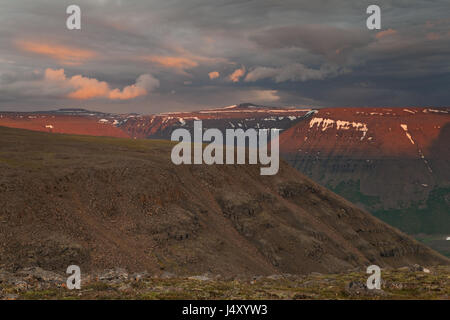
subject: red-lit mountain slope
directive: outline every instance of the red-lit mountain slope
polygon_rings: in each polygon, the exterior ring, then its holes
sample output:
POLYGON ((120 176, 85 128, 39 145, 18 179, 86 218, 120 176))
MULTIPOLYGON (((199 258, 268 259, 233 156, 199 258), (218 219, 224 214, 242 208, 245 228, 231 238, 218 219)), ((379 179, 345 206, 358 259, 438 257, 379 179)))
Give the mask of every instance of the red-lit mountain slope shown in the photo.
POLYGON ((333 109, 321 109, 312 116, 287 130, 280 137, 280 143, 283 156, 289 163, 321 184, 327 186, 339 194, 360 205, 392 224, 410 233, 450 233, 450 112, 448 108, 335 108, 333 109))
POLYGON ((63 114, 56 112, 51 113, 0 113, 0 126, 46 132, 84 135, 122 137, 124 138, 129 137, 124 131, 116 127, 114 120, 110 119, 106 119, 92 115, 63 114))

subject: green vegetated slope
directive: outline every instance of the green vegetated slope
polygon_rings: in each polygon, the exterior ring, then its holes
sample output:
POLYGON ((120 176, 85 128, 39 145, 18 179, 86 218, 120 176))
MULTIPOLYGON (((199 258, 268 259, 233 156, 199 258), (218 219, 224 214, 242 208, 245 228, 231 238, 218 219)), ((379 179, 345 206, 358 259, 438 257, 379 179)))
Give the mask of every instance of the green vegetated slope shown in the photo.
POLYGON ((399 209, 377 209, 381 204, 379 197, 364 194, 360 190, 360 182, 351 180, 341 182, 335 187, 328 185, 329 189, 356 204, 361 204, 369 211, 387 223, 396 227, 407 233, 412 234, 424 233, 427 234, 444 234, 450 231, 450 187, 438 187, 431 190, 428 197, 425 201, 418 201, 405 208, 399 209))
POLYGON ((445 236, 450 234, 450 187, 436 187, 431 190, 426 200, 414 202, 406 207, 398 209, 380 209, 381 203, 379 197, 364 194, 360 190, 360 181, 349 180, 340 182, 336 187, 326 186, 331 190, 352 202, 365 208, 377 217, 391 225, 409 234, 418 235, 416 238, 449 257, 450 255, 450 241, 445 241, 445 236))

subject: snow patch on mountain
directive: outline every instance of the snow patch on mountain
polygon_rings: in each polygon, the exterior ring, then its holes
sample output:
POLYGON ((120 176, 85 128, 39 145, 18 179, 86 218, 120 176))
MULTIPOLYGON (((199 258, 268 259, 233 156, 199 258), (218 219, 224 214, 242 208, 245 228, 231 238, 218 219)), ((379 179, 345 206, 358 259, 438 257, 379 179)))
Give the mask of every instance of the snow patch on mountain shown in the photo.
POLYGON ((414 139, 413 141, 412 137, 408 131, 408 126, 406 124, 402 124, 400 125, 405 132, 405 133, 407 137, 413 145, 415 144, 414 139))
POLYGON ((323 128, 320 130, 325 131, 328 129, 332 128, 336 125, 336 130, 348 130, 353 129, 359 131, 363 133, 361 140, 363 140, 367 133, 368 129, 366 123, 357 122, 353 122, 341 120, 337 120, 315 117, 310 120, 309 127, 311 128, 317 125, 317 129, 323 128))
POLYGON ((424 109, 423 112, 426 113, 430 112, 437 113, 443 113, 448 114, 448 110, 443 110, 435 109, 427 108, 429 109, 424 109))

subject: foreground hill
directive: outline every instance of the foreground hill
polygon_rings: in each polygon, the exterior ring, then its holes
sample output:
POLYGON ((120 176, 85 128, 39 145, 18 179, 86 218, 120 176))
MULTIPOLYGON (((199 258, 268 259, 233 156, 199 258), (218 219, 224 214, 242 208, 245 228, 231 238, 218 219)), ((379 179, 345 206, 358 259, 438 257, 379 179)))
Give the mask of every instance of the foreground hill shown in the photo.
POLYGON ((57 271, 65 270, 69 264, 78 264, 85 270, 98 270, 115 267, 124 267, 130 270, 146 270, 152 273, 168 271, 178 274, 197 274, 205 272, 224 275, 289 273, 300 274, 315 272, 329 273, 375 264, 385 267, 396 267, 414 264, 426 265, 449 264, 447 259, 318 185, 282 162, 277 176, 259 176, 259 166, 205 166, 174 166, 170 160, 170 142, 60 135, 7 128, 0 128, 0 239, 0 268, 11 270, 34 266, 57 271))

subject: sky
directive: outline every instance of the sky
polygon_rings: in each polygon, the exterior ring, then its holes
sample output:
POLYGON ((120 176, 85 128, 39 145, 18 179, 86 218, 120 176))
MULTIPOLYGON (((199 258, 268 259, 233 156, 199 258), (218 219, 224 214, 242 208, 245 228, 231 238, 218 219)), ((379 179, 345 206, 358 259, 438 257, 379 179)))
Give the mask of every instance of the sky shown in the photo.
POLYGON ((63 108, 84 108, 92 110, 121 113, 134 112, 148 114, 172 111, 185 111, 226 106, 246 102, 271 106, 325 107, 366 106, 450 106, 450 0, 349 0, 345 1, 329 0, 304 1, 300 0, 74 0, 0 0, 0 111, 30 111, 63 108), (366 8, 373 3, 381 7, 381 30, 368 30, 366 8), (68 30, 66 8, 74 3, 81 8, 81 30, 68 30))

